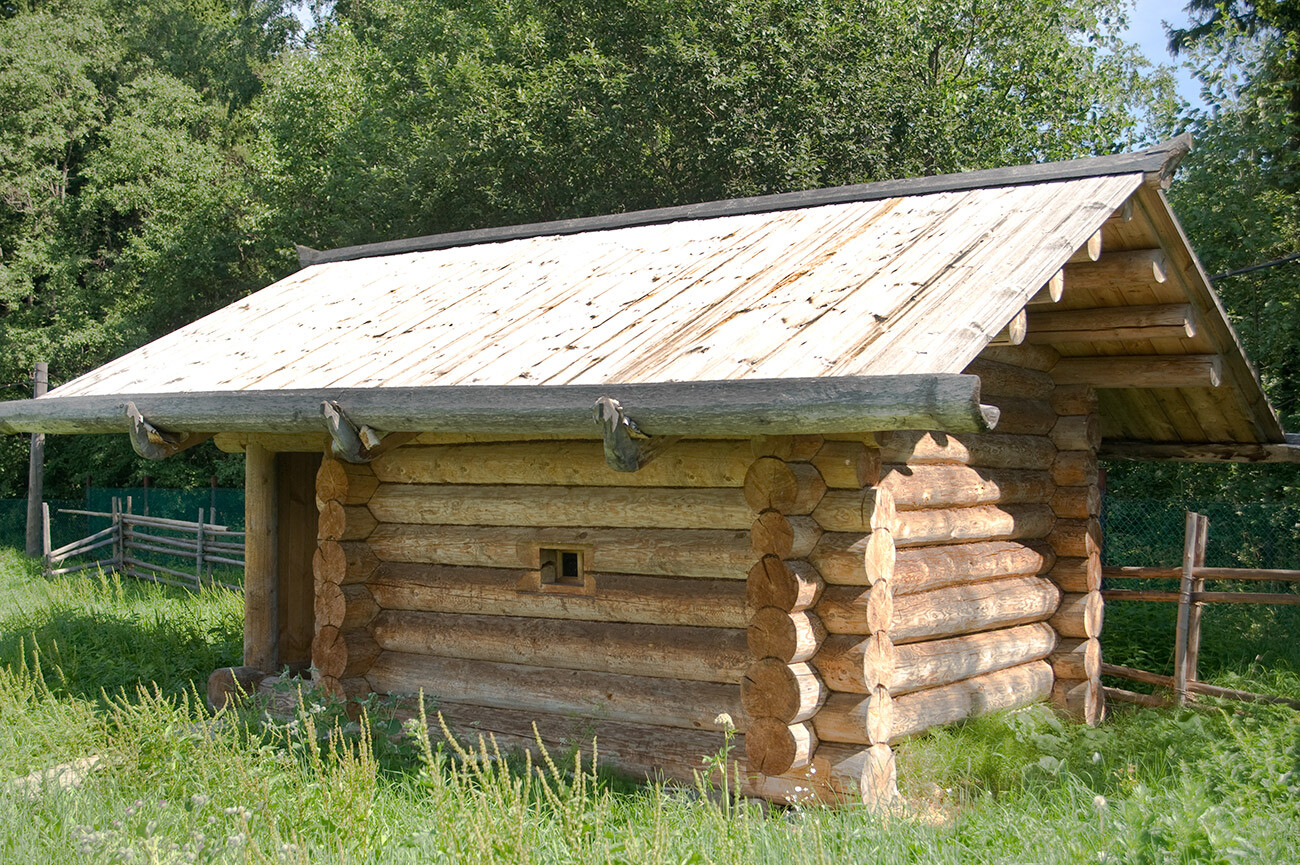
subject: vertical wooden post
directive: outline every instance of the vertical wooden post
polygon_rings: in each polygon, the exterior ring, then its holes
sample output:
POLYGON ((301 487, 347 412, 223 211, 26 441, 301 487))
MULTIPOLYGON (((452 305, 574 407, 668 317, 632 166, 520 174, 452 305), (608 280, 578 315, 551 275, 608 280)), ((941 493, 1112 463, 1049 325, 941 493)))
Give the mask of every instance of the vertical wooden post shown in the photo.
POLYGON ((277 509, 275 453, 259 445, 249 444, 245 452, 246 467, 245 474, 246 511, 245 520, 245 572, 244 665, 266 672, 275 672, 278 668, 279 606, 277 564, 277 509))
POLYGON ((120 572, 123 566, 122 525, 120 518, 120 498, 115 496, 111 500, 111 524, 115 530, 113 534, 114 541, 112 551, 113 569, 120 572))
POLYGON ((196 589, 201 587, 203 574, 204 552, 205 524, 205 514, 204 509, 200 508, 198 512, 196 538, 196 558, 195 581, 196 589))
POLYGON ((1176 631, 1174 665, 1174 705, 1181 707, 1186 704, 1188 673, 1187 661, 1188 657, 1189 633, 1197 542, 1199 531, 1200 515, 1188 510, 1185 520, 1185 536, 1176 631))
MULTIPOLYGON (((29 469, 27 505, 26 540, 26 552, 28 556, 35 557, 42 554, 42 515, 43 489, 44 433, 32 433, 30 441, 29 469)), ((48 389, 48 365, 44 362, 36 362, 34 370, 34 397, 44 396, 48 389)))
MULTIPOLYGON (((1204 602, 1193 601, 1189 613, 1188 640, 1186 659, 1186 682, 1198 682, 1198 667, 1201 632, 1201 620, 1204 602)), ((1209 520, 1205 515, 1198 515, 1194 557, 1194 567, 1199 568, 1205 565, 1209 520)), ((1199 593, 1204 591, 1204 578, 1192 577, 1192 593, 1199 593)))
POLYGON ((42 550, 41 555, 43 575, 47 576, 51 567, 50 558, 50 554, 53 548, 51 538, 50 515, 48 503, 41 501, 42 521, 42 550))
POLYGON ((210 475, 210 501, 208 513, 208 518, 213 524, 217 524, 217 511, 216 507, 217 491, 217 475, 210 475))
POLYGON ((149 510, 150 476, 146 473, 143 477, 143 516, 149 516, 149 510))

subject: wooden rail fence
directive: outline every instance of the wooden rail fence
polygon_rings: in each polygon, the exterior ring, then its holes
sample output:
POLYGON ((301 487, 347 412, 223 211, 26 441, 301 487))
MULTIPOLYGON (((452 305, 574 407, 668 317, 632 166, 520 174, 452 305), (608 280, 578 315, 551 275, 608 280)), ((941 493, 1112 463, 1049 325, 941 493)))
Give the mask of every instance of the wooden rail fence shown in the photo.
POLYGON ((239 586, 217 581, 213 575, 213 565, 244 568, 244 533, 205 521, 205 509, 199 509, 195 522, 132 514, 129 496, 123 509, 121 499, 114 499, 111 513, 62 508, 57 513, 109 519, 107 527, 56 549, 51 546, 50 513, 48 502, 42 505, 43 539, 43 571, 48 576, 73 573, 95 568, 113 570, 130 577, 164 584, 194 588, 207 584, 239 591, 239 586), (68 559, 98 553, 95 559, 61 567, 68 559), (181 570, 184 560, 194 561, 192 570, 181 570))
MULTIPOLYGON (((1244 701, 1282 704, 1300 708, 1300 702, 1292 699, 1213 686, 1199 681, 1198 672, 1202 609, 1206 603, 1239 603, 1300 605, 1300 594, 1285 592, 1241 592, 1205 591, 1206 580, 1234 581, 1300 582, 1300 570, 1290 570, 1206 567, 1204 563, 1209 524, 1208 517, 1189 511, 1186 516, 1183 561, 1181 568, 1141 567, 1116 567, 1103 569, 1103 577, 1109 580, 1142 579, 1178 579, 1180 583, 1179 591, 1136 589, 1104 589, 1102 595, 1108 601, 1175 602, 1179 605, 1175 637, 1174 675, 1167 676, 1124 666, 1102 663, 1103 674, 1167 688, 1173 693, 1173 705, 1184 706, 1190 693, 1244 701)), ((1104 690, 1108 698, 1151 706, 1167 705, 1170 701, 1162 697, 1109 687, 1104 690)))

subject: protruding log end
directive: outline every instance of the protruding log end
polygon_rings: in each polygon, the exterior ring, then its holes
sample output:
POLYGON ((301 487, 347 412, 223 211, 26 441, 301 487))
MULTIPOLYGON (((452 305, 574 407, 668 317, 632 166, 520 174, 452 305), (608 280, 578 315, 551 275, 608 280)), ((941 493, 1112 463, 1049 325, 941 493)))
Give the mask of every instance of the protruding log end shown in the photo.
POLYGON ((774 555, 765 555, 750 570, 747 580, 747 601, 752 608, 774 607, 790 612, 805 610, 813 606, 820 596, 825 583, 815 568, 804 560, 783 560, 774 555))
POLYGON ((1064 594, 1056 612, 1049 621, 1061 636, 1079 639, 1094 639, 1100 637, 1104 621, 1104 601, 1099 590, 1082 594, 1064 594))
POLYGON ((749 649, 756 658, 775 658, 787 663, 806 661, 813 657, 826 635, 826 629, 816 615, 806 611, 788 612, 776 607, 765 607, 756 611, 751 618, 747 633, 749 649))
POLYGON ((747 669, 741 686, 742 704, 750 718, 767 717, 786 723, 797 723, 813 716, 829 694, 826 687, 811 666, 805 663, 785 664, 774 658, 766 658, 755 662, 747 669))
POLYGON ((804 558, 811 553, 822 533, 821 529, 811 517, 805 516, 788 517, 775 510, 767 510, 760 513, 751 527, 751 548, 761 555, 772 555, 782 559, 804 558))
POLYGON ((773 718, 760 718, 752 722, 745 735, 746 755, 751 769, 773 777, 809 765, 817 748, 817 739, 810 725, 803 723, 788 725, 773 718))
POLYGON ((806 515, 812 512, 826 491, 826 484, 816 467, 810 463, 789 463, 775 457, 763 457, 756 460, 747 473, 744 484, 744 493, 746 500, 755 511, 774 510, 787 515, 806 515))
POLYGON ((839 489, 857 489, 875 485, 880 479, 882 460, 880 450, 855 441, 836 441, 826 441, 813 457, 811 461, 821 474, 828 487, 839 489))

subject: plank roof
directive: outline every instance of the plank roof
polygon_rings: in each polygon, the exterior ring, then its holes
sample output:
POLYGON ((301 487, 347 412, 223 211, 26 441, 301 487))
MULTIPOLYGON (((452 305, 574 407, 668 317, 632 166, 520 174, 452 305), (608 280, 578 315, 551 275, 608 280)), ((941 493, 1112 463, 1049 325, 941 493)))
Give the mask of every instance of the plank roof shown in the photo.
MULTIPOLYGON (((960 373, 1114 213, 1137 198, 1163 203, 1157 188, 1189 145, 1178 140, 1135 154, 830 189, 411 239, 324 252, 301 249, 301 271, 53 390, 45 399, 123 395, 357 388, 631 384, 960 373)), ((1281 441, 1281 431, 1212 291, 1193 274, 1178 283, 1214 321, 1196 344, 1126 346, 1125 353, 1224 353, 1232 405, 1208 428, 1171 420, 1198 400, 1148 395, 1125 408, 1123 395, 1102 399, 1116 408, 1109 426, 1124 437, 1157 440, 1281 441)), ((1152 236, 1120 236, 1119 245, 1187 243, 1156 218, 1152 236)), ((1193 254, 1180 248, 1180 268, 1200 271, 1193 254)), ((1078 297, 1075 306, 1135 301, 1078 297)))

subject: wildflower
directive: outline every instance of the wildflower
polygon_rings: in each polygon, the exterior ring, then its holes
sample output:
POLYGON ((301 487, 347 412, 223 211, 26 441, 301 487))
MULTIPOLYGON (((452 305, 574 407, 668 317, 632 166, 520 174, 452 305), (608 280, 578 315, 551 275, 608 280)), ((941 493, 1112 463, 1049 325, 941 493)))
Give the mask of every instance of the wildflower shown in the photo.
POLYGON ((1102 757, 1099 752, 1094 752, 1092 756, 1092 762, 1097 763, 1101 762, 1102 757))
POLYGON ((246 843, 247 837, 245 833, 241 832, 230 836, 227 839, 227 847, 236 847, 241 846, 246 843))
POLYGON ((1099 794, 1094 797, 1093 802, 1094 809, 1099 813, 1103 812, 1108 808, 1108 803, 1105 797, 1099 794))
POLYGON ((201 808, 207 805, 211 801, 211 797, 203 794, 193 794, 190 798, 191 803, 194 808, 201 808))
POLYGON ((714 717, 714 724, 728 730, 734 730, 735 728, 734 722, 729 713, 721 712, 714 717))

